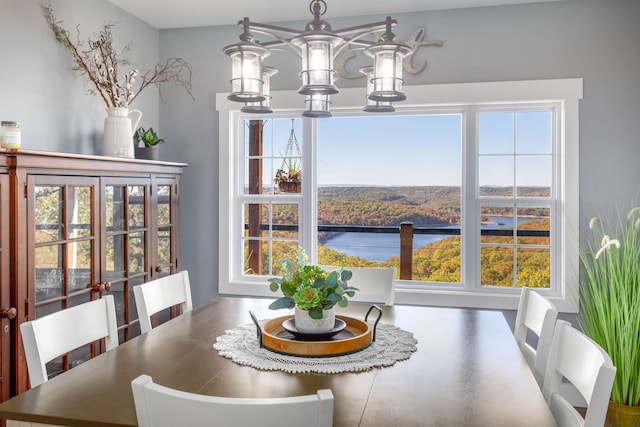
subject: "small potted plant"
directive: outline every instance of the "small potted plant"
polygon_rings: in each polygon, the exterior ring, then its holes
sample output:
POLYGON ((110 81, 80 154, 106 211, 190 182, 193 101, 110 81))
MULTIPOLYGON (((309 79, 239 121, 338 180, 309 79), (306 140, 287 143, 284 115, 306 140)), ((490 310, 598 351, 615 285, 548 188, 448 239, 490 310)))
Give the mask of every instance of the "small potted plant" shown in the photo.
POLYGON ((159 160, 159 144, 164 143, 164 139, 160 138, 156 132, 154 131, 152 127, 146 130, 142 127, 139 127, 134 134, 133 139, 135 150, 135 158, 139 159, 154 160, 159 160))
POLYGON ((296 193, 300 193, 301 187, 302 170, 299 166, 299 162, 290 158, 283 162, 283 167, 277 170, 275 176, 274 180, 281 192, 296 193))
POLYGON ((342 266, 339 270, 328 272, 318 266, 310 264, 307 256, 303 249, 298 248, 296 264, 290 259, 280 259, 283 276, 269 279, 271 291, 276 292, 281 289, 283 295, 268 306, 274 310, 286 308, 290 309, 295 308, 295 324, 298 331, 308 333, 318 333, 330 331, 335 326, 335 305, 342 307, 348 307, 348 297, 353 297, 358 289, 348 285, 347 281, 351 279, 353 273, 342 266))

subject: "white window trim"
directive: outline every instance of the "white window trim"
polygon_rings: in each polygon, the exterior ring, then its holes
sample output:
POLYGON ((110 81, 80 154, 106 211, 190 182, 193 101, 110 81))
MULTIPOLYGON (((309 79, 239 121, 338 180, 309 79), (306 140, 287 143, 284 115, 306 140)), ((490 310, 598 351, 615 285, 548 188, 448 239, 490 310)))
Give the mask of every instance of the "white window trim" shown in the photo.
MULTIPOLYGON (((557 289, 544 290, 545 295, 555 303, 560 312, 578 312, 579 258, 578 222, 579 218, 579 102, 583 95, 583 80, 578 78, 527 81, 493 82, 404 86, 409 100, 395 106, 398 113, 426 107, 443 107, 473 104, 483 105, 530 102, 559 103, 558 119, 560 123, 559 147, 557 155, 560 166, 557 189, 560 194, 556 219, 560 222, 559 246, 562 250, 557 271, 557 289)), ((234 192, 241 178, 236 161, 240 149, 235 142, 241 104, 227 100, 227 93, 217 93, 215 106, 219 112, 219 277, 218 293, 222 294, 264 296, 274 297, 262 275, 254 279, 234 274, 241 262, 239 243, 232 231, 238 227, 234 192)), ((519 294, 499 290, 476 292, 463 288, 450 289, 440 288, 419 289, 407 286, 409 282, 398 280, 395 302, 399 304, 417 304, 458 307, 462 306, 492 309, 517 309, 519 294)), ((272 94, 272 107, 279 112, 302 113, 302 96, 295 91, 277 91, 272 94)), ((332 111, 360 109, 364 99, 363 90, 349 88, 332 97, 332 111)), ((314 194, 311 180, 303 180, 304 194, 314 194)), ((303 218, 300 225, 314 224, 313 218, 303 218)), ((303 246, 316 247, 304 243, 310 237, 301 234, 303 246)))

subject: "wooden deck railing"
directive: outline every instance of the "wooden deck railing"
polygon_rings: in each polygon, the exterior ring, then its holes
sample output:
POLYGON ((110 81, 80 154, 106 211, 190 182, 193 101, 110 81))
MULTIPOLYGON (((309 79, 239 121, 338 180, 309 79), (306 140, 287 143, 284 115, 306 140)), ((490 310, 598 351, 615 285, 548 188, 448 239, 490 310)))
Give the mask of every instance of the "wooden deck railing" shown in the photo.
MULTIPOLYGON (((462 231, 458 228, 424 227, 414 227, 412 222, 404 222, 397 226, 353 226, 331 225, 318 225, 318 232, 342 233, 346 232, 361 233, 371 233, 400 234, 400 255, 399 278, 402 280, 412 280, 413 252, 413 237, 417 234, 445 235, 450 236, 459 236, 462 231)), ((481 236, 513 236, 513 229, 504 228, 506 229, 485 229, 481 230, 481 236)), ((517 230, 517 237, 549 237, 550 234, 548 230, 517 230)), ((298 225, 282 225, 272 224, 272 230, 283 231, 290 231, 294 232, 298 231, 298 225)), ((256 265, 255 267, 250 262, 249 267, 256 271, 262 271, 256 265)), ((260 230, 269 230, 268 225, 262 223, 260 230)), ((256 256, 250 258, 254 259, 263 257, 256 256)), ((245 229, 250 228, 245 223, 245 229)))

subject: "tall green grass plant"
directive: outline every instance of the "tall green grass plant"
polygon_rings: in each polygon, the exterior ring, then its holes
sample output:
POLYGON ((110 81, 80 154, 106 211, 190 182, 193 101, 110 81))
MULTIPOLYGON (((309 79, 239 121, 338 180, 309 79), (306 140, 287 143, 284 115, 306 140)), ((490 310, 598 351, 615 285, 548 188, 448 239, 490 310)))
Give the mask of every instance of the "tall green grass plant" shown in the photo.
POLYGON ((633 406, 640 406, 640 206, 630 210, 625 219, 619 216, 612 221, 604 221, 597 217, 591 219, 589 226, 592 233, 591 238, 581 247, 580 254, 583 269, 581 278, 579 322, 584 332, 602 347, 610 356, 617 369, 612 391, 611 400, 616 403, 633 406))

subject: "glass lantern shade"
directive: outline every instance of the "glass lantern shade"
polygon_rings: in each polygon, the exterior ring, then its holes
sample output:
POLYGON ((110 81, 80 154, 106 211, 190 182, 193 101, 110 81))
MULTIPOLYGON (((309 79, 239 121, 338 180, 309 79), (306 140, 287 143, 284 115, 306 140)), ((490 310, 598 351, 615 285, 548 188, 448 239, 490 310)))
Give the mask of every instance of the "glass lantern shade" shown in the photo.
POLYGON ((325 117, 331 117, 332 115, 329 109, 330 104, 331 104, 329 95, 324 95, 317 94, 313 95, 308 95, 306 98, 305 103, 307 106, 307 110, 302 113, 303 116, 308 117, 314 118, 325 117))
POLYGON ((225 48, 224 53, 231 57, 232 63, 232 91, 228 96, 229 100, 240 102, 260 102, 265 100, 262 76, 262 60, 269 55, 269 51, 263 47, 251 42, 241 42, 241 43, 225 48))
POLYGON ((241 108, 242 112, 265 114, 274 112, 270 106, 271 95, 270 94, 270 80, 272 76, 278 73, 277 69, 272 67, 264 66, 261 74, 263 83, 262 88, 262 94, 265 99, 261 101, 245 103, 245 106, 241 108))
POLYGON ((385 101, 376 101, 369 98, 369 95, 373 92, 374 86, 372 78, 373 74, 373 67, 369 66, 368 67, 364 67, 359 70, 365 77, 367 82, 366 91, 366 102, 363 111, 368 112, 394 112, 395 110, 391 102, 385 101))
POLYGON ((406 95, 402 91, 403 80, 402 75, 403 59, 411 50, 408 46, 394 42, 381 42, 366 49, 365 53, 373 58, 374 62, 373 69, 373 75, 371 79, 373 84, 373 90, 368 93, 369 98, 374 101, 391 102, 402 101, 406 99, 406 95))
POLYGON ((302 66, 301 76, 302 84, 298 91, 299 94, 310 95, 328 95, 338 93, 338 89, 334 84, 335 71, 333 68, 333 55, 334 47, 340 43, 341 39, 328 33, 323 33, 319 34, 315 34, 300 36, 292 40, 292 44, 299 46, 301 50, 302 66))

